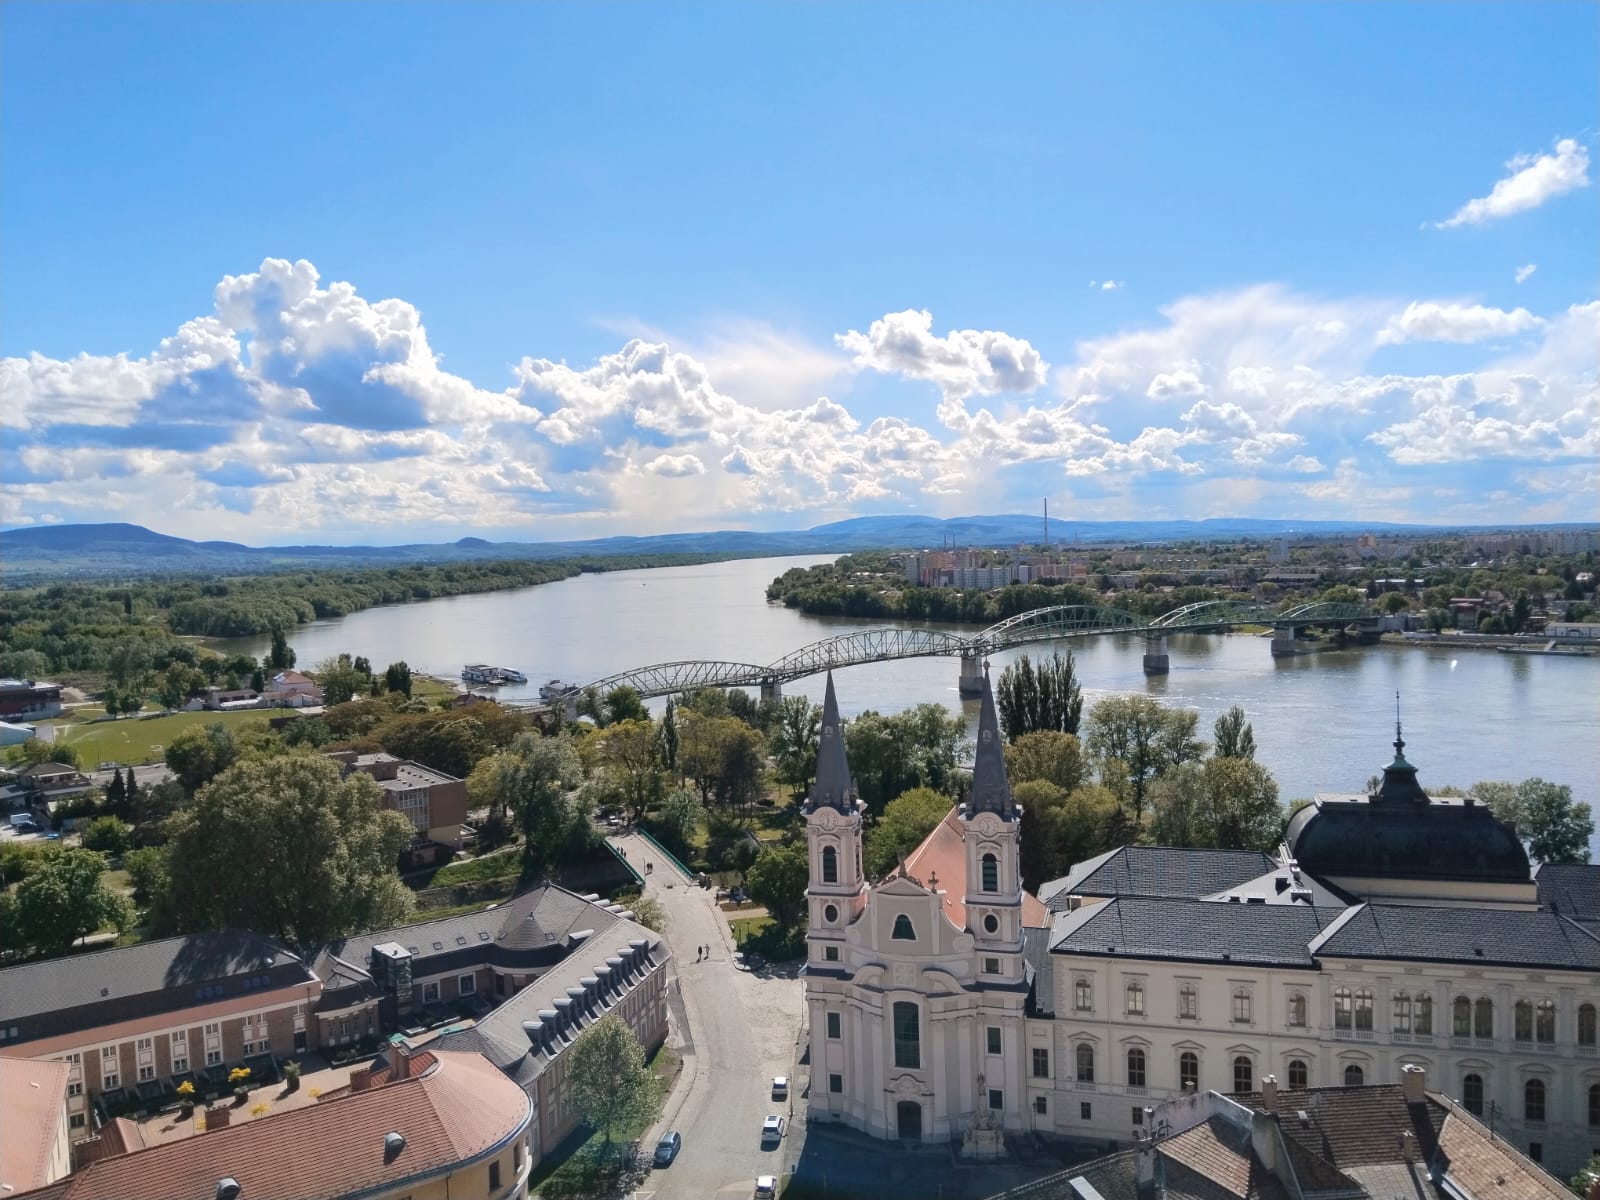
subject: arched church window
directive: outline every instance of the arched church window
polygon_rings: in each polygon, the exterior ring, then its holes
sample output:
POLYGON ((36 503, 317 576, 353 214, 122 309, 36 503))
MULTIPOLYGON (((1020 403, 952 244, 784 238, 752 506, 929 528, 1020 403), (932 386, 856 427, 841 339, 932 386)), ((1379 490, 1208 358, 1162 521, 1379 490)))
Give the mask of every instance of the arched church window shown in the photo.
POLYGON ((891 936, 893 940, 916 940, 916 936, 910 919, 905 913, 896 915, 891 936))
POLYGON ((1186 1092, 1196 1091, 1198 1087, 1199 1067, 1197 1054, 1191 1051, 1185 1051, 1180 1055, 1179 1064, 1179 1070, 1180 1088, 1186 1092))
POLYGON ((996 856, 991 853, 984 853, 981 859, 981 890, 986 893, 995 893, 999 891, 998 870, 998 862, 996 856))
POLYGON ((1493 1028, 1493 1001, 1487 997, 1479 997, 1474 1004, 1474 1037, 1488 1039, 1494 1037, 1493 1028))
POLYGON ((1246 1093, 1253 1090, 1254 1080, 1254 1071, 1253 1060, 1247 1055, 1237 1055, 1233 1061, 1233 1089, 1235 1093, 1246 1093))
POLYGON ((1482 1116, 1484 1109, 1484 1083, 1482 1077, 1475 1073, 1469 1073, 1463 1077, 1461 1098, 1463 1106, 1472 1114, 1482 1116))
POLYGON ((1546 1084, 1541 1080, 1536 1078, 1528 1080, 1524 1087, 1524 1119, 1533 1122, 1542 1122, 1546 1120, 1546 1084))
POLYGON ((1305 1090, 1309 1085, 1309 1074, 1307 1062, 1300 1059, 1291 1059, 1288 1064, 1288 1085, 1291 1090, 1305 1090))
POLYGON ((1362 1067, 1356 1064, 1350 1064, 1345 1067, 1343 1075, 1344 1085, 1348 1087, 1358 1087, 1364 1084, 1364 1073, 1362 1067))
POLYGON ((822 849, 822 881, 831 884, 838 882, 838 855, 836 849, 830 845, 822 849))
POLYGON ((1075 1049, 1075 1055, 1076 1077, 1078 1082, 1094 1082, 1095 1076, 1094 1048, 1091 1044, 1079 1042, 1075 1049))

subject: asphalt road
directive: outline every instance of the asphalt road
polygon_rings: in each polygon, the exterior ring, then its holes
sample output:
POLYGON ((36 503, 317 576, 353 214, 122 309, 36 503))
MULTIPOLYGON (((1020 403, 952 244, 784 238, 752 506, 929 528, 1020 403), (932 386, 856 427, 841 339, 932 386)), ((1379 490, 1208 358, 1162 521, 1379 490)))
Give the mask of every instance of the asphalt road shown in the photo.
POLYGON ((654 1169, 638 1193, 662 1200, 750 1198, 757 1174, 783 1175, 802 1153, 805 1125, 792 1119, 803 1110, 795 1064, 803 1010, 803 983, 797 978, 771 972, 753 973, 736 964, 731 935, 710 891, 694 886, 657 857, 643 840, 627 834, 610 839, 640 870, 649 861, 646 894, 660 901, 669 918, 665 935, 672 949, 676 977, 670 1002, 674 1028, 668 1042, 684 1054, 684 1070, 667 1102, 661 1122, 646 1135, 646 1148, 669 1128, 683 1134, 683 1148, 672 1166, 654 1169), (780 1143, 763 1146, 760 1134, 763 1118, 771 1112, 785 1117, 786 1129, 780 1143), (771 1099, 771 1080, 776 1074, 790 1077, 790 1098, 783 1103, 771 1099), (710 958, 697 962, 697 949, 709 944, 710 958))

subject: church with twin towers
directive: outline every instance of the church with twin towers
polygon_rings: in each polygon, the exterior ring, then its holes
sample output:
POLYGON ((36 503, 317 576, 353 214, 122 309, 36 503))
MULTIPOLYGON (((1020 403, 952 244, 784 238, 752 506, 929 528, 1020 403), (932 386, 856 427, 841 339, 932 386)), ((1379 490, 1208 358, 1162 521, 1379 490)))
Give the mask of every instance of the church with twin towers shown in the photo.
POLYGON ((1090 858, 1030 894, 1018 872, 1024 821, 1011 793, 995 699, 985 673, 970 789, 920 845, 880 880, 863 874, 864 807, 851 777, 833 678, 827 682, 815 782, 802 808, 808 853, 806 998, 809 1035, 808 1120, 839 1122, 880 1138, 956 1144, 968 1156, 1002 1155, 1006 1137, 1037 1132, 1098 1145, 1138 1143, 1161 1126, 1166 1105, 1212 1090, 1287 1112, 1315 1112, 1329 1090, 1416 1080, 1565 1178, 1600 1144, 1600 865, 1531 865, 1518 834, 1471 796, 1429 796, 1396 728, 1393 758, 1369 793, 1320 794, 1294 814, 1273 852, 1127 845, 1090 858))

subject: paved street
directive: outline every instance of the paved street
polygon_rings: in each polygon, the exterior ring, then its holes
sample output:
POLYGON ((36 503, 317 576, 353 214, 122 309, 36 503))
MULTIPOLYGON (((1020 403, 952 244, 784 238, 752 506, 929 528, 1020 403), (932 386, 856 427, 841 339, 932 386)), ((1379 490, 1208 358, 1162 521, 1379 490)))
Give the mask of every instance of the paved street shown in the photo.
POLYGON ((797 1043, 803 1011, 803 985, 798 978, 740 970, 735 964, 732 937, 711 893, 686 881, 637 836, 625 835, 609 839, 640 869, 653 862, 645 893, 660 902, 668 915, 667 938, 672 948, 678 983, 673 984, 671 1044, 684 1054, 684 1072, 667 1103, 662 1122, 647 1135, 647 1148, 669 1127, 683 1134, 683 1149, 671 1167, 653 1170, 642 1190, 664 1200, 749 1198, 757 1174, 779 1174, 801 1154, 805 1123, 792 1120, 796 1111, 803 1112, 796 1076, 797 1043), (785 1116, 786 1134, 777 1149, 761 1147, 760 1122, 770 1112, 785 1116), (770 1099, 770 1078, 781 1073, 791 1078, 790 1101, 780 1104, 770 1099), (697 963, 697 946, 711 945, 710 959, 697 963))

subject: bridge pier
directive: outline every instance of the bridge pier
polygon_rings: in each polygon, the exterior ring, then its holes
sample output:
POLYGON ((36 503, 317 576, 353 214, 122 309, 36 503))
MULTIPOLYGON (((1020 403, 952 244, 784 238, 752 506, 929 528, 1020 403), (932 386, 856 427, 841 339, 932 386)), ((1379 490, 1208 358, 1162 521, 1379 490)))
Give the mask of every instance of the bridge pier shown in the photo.
POLYGON ((960 660, 960 671, 958 679, 958 694, 964 698, 979 697, 983 694, 984 673, 979 658, 976 654, 962 653, 960 660))
POLYGON ((1292 626, 1274 627, 1271 643, 1271 656, 1275 658, 1294 656, 1301 652, 1296 643, 1296 628, 1292 626))
POLYGON ((1147 637, 1146 648, 1143 657, 1143 670, 1146 675, 1163 675, 1169 673, 1169 658, 1167 644, 1164 633, 1147 637))
POLYGON ((762 704, 770 703, 777 704, 782 698, 781 681, 777 679, 762 680, 759 689, 759 699, 762 704))

